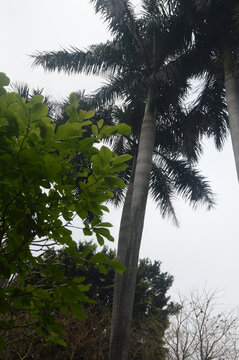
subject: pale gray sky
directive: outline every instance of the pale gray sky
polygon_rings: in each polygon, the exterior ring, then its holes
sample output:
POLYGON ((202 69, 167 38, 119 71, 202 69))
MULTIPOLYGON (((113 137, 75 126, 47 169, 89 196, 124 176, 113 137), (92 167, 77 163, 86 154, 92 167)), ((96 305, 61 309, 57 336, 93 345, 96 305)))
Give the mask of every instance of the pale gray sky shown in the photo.
MULTIPOLYGON (((196 286, 200 288, 206 284, 211 289, 219 288, 224 290, 224 301, 233 305, 238 306, 239 292, 238 278, 239 272, 239 231, 237 226, 239 210, 239 191, 230 138, 221 153, 217 152, 209 141, 205 141, 205 152, 199 166, 202 171, 208 178, 214 191, 217 195, 217 207, 208 213, 203 207, 195 211, 190 208, 181 201, 175 201, 178 216, 181 224, 179 229, 174 226, 170 220, 162 220, 160 213, 149 200, 147 209, 144 231, 140 256, 162 261, 162 270, 167 271, 175 277, 172 293, 179 291, 186 291, 196 286)), ((91 44, 102 42, 109 38, 106 29, 99 16, 94 15, 93 7, 88 0, 25 0, 0 0, 1 20, 0 24, 1 44, 0 71, 5 73, 14 81, 25 81, 32 87, 43 87, 45 92, 58 99, 65 97, 72 91, 85 89, 90 92, 98 88, 104 79, 79 75, 70 76, 56 73, 49 74, 38 68, 31 68, 31 60, 28 56, 38 50, 58 50, 62 47, 74 46, 84 48, 91 44)), ((110 220, 116 225, 112 232, 116 239, 121 210, 111 208, 110 220)), ((135 0, 137 10, 139 1, 135 0)))

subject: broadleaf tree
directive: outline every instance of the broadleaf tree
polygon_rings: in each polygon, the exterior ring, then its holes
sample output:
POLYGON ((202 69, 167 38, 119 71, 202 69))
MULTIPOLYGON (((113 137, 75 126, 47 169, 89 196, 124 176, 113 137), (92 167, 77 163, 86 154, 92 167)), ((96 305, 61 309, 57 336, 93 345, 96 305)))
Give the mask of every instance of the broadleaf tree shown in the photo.
MULTIPOLYGON (((72 93, 67 111, 69 117, 68 121, 57 128, 48 116, 48 108, 43 102, 43 96, 39 95, 33 96, 30 102, 26 103, 24 99, 14 92, 8 92, 3 88, 9 84, 9 78, 1 72, 0 77, 0 192, 1 196, 0 209, 0 315, 1 346, 4 346, 4 332, 15 327, 17 318, 16 311, 25 310, 29 316, 27 325, 32 326, 51 341, 64 345, 64 333, 54 320, 53 314, 57 309, 64 313, 72 311, 75 316, 84 317, 80 302, 92 302, 86 293, 90 287, 82 283, 83 279, 67 280, 62 272, 51 263, 42 270, 41 276, 53 284, 50 289, 44 289, 26 282, 33 269, 42 263, 44 251, 53 246, 64 246, 69 253, 75 254, 76 243, 72 237, 71 225, 74 219, 78 218, 81 223, 81 231, 86 235, 96 235, 99 243, 103 244, 105 240, 113 241, 107 223, 103 222, 102 215, 109 210, 103 203, 113 196, 114 187, 124 186, 118 178, 118 171, 127 168, 126 163, 105 146, 99 147, 99 142, 106 137, 117 133, 128 134, 130 130, 129 126, 106 126, 100 121, 96 135, 85 136, 86 130, 92 123, 93 111, 78 111, 78 101, 72 93), (95 215, 92 221, 86 221, 89 211, 95 215)), ((121 273, 125 268, 118 261, 112 260, 108 264, 121 273)), ((84 254, 78 260, 86 261, 84 254)), ((95 260, 100 263, 102 258, 95 260)), ((130 159, 130 155, 123 160, 130 159)))

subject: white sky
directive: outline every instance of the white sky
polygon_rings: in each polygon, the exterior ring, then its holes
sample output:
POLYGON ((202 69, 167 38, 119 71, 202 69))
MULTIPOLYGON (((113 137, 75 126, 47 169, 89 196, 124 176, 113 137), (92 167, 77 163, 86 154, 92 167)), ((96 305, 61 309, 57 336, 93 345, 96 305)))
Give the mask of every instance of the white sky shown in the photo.
MULTIPOLYGON (((178 217, 181 225, 179 229, 174 226, 170 220, 162 220, 160 213, 149 200, 145 221, 145 225, 140 256, 162 261, 162 270, 167 271, 176 278, 171 292, 186 291, 195 287, 201 288, 206 284, 209 289, 219 288, 224 290, 224 302, 234 306, 238 306, 239 292, 238 276, 239 272, 239 232, 237 224, 239 211, 239 191, 230 139, 221 153, 217 152, 209 141, 205 141, 205 152, 199 166, 202 171, 208 178, 214 191, 217 195, 217 207, 208 213, 203 207, 195 211, 190 208, 181 201, 175 202, 178 217)), ((104 79, 79 75, 70 76, 56 73, 46 73, 40 68, 31 68, 32 59, 28 56, 39 50, 59 50, 63 47, 75 46, 82 49, 91 44, 103 42, 109 37, 105 26, 99 16, 94 15, 93 7, 88 0, 21 0, 0 0, 1 20, 0 24, 1 44, 0 71, 6 73, 13 81, 26 81, 32 88, 43 87, 46 93, 59 100, 73 91, 85 89, 90 92, 98 88, 104 79)), ((112 232, 116 239, 120 215, 120 209, 111 208, 110 220, 115 226, 112 232)), ((133 0, 136 5, 140 0, 133 0)))

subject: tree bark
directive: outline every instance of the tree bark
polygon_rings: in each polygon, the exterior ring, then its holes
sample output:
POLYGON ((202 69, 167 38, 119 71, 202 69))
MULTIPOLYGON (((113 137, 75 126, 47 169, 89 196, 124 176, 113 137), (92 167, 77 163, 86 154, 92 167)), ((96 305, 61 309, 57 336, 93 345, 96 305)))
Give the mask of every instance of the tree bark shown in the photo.
POLYGON ((109 360, 127 360, 129 352, 130 334, 132 318, 136 279, 139 254, 141 240, 142 234, 149 186, 156 126, 155 105, 151 90, 149 93, 142 125, 137 160, 133 185, 128 189, 129 193, 127 203, 124 208, 120 230, 119 243, 119 250, 118 254, 121 261, 125 264, 127 269, 122 276, 117 276, 114 288, 114 293, 111 332, 109 360))
POLYGON ((225 50, 224 57, 224 77, 226 94, 226 98, 228 110, 230 130, 234 155, 238 180, 239 182, 239 85, 238 81, 235 77, 232 70, 232 64, 231 53, 229 50, 225 50))

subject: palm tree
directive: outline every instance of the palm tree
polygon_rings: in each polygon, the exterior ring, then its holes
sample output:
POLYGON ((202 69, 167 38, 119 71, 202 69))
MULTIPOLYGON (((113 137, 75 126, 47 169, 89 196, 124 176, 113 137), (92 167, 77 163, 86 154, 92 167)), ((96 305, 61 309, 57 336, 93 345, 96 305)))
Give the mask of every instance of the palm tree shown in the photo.
MULTIPOLYGON (((51 71, 56 70, 71 73, 85 72, 89 74, 98 73, 109 76, 109 82, 96 93, 96 100, 106 103, 120 96, 124 98, 126 102, 132 103, 133 97, 139 98, 144 107, 139 134, 137 148, 137 154, 135 154, 122 216, 118 246, 118 255, 127 268, 122 277, 116 276, 114 295, 110 356, 110 360, 127 359, 134 294, 139 251, 143 227, 146 204, 151 176, 151 169, 156 169, 158 184, 163 185, 162 173, 168 174, 166 170, 157 172, 159 160, 174 178, 174 183, 181 192, 192 199, 188 192, 188 186, 181 188, 179 175, 184 170, 192 171, 178 157, 171 158, 166 154, 154 152, 157 130, 157 122, 160 118, 158 114, 168 114, 170 108, 176 109, 187 89, 188 85, 186 77, 177 70, 177 57, 181 42, 172 45, 169 41, 168 31, 170 23, 170 13, 162 1, 148 0, 143 1, 144 10, 143 17, 137 19, 129 0, 92 0, 97 12, 101 12, 104 16, 114 37, 112 41, 102 44, 91 46, 86 52, 76 49, 39 53, 35 55, 35 65, 41 65, 46 69, 51 71), (154 162, 152 167, 152 158, 154 162)), ((167 180, 164 184, 164 189, 169 191, 172 187, 170 180, 166 175, 167 180)), ((165 192, 161 189, 161 194, 165 192)))
MULTIPOLYGON (((192 67, 192 75, 201 77, 204 82, 202 90, 195 108, 195 113, 203 111, 204 113, 209 112, 221 127, 227 128, 227 120, 224 113, 228 110, 230 130, 235 160, 237 173, 239 180, 239 107, 238 56, 239 52, 238 37, 239 28, 238 25, 239 9, 237 0, 219 0, 215 2, 204 0, 178 0, 176 14, 174 22, 175 27, 174 31, 183 34, 191 44, 189 48, 188 53, 192 67)), ((181 61, 186 63, 183 66, 187 67, 189 60, 185 58, 181 61)))

